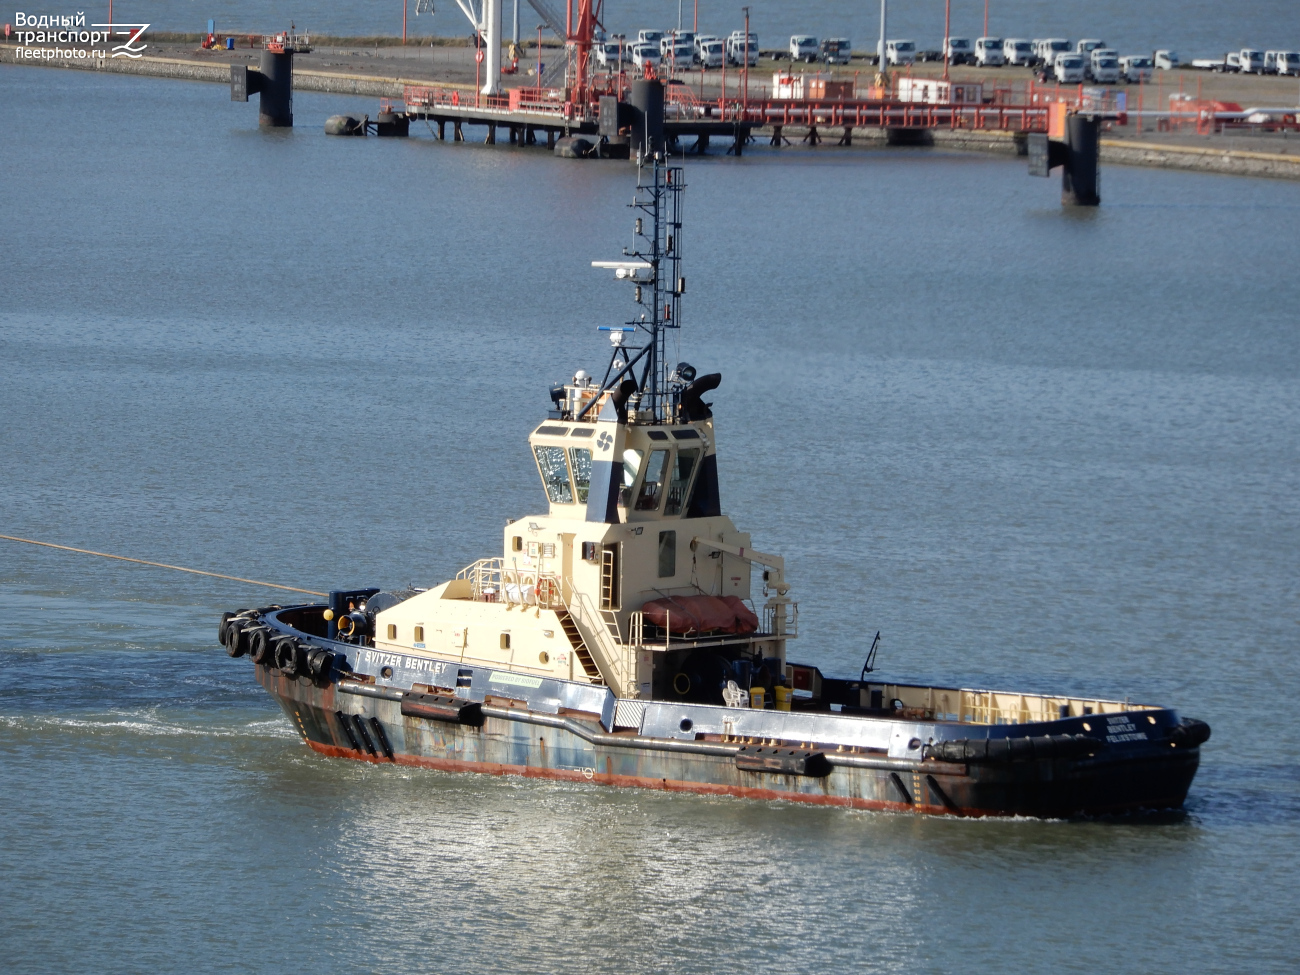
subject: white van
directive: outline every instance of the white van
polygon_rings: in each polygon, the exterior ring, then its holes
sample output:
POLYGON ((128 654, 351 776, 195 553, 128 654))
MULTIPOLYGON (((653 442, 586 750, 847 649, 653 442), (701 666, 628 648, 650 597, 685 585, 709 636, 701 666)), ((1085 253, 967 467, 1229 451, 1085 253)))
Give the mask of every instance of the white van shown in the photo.
POLYGON ((951 65, 963 65, 974 61, 974 49, 971 39, 965 38, 949 38, 944 44, 944 53, 951 65))
POLYGON ((1083 56, 1067 51, 1057 54, 1053 66, 1053 72, 1056 80, 1060 83, 1066 84, 1081 83, 1085 80, 1084 61, 1083 56))
POLYGON ((707 69, 722 67, 724 59, 723 41, 718 37, 710 35, 703 35, 696 38, 695 43, 695 60, 696 64, 707 69))
POLYGON ((1157 70, 1173 70, 1178 68, 1180 64, 1179 56, 1175 51, 1164 49, 1155 51, 1154 63, 1157 70))
POLYGON ((633 46, 631 52, 631 61, 634 67, 643 71, 647 68, 658 68, 661 62, 658 44, 638 43, 633 46))
POLYGON ((660 40, 659 45, 661 61, 672 64, 678 69, 683 69, 692 65, 694 61, 694 50, 693 35, 689 37, 678 35, 674 32, 670 31, 660 40))
POLYGON ((1119 59, 1110 51, 1098 50, 1093 52, 1090 65, 1092 79, 1099 84, 1115 84, 1119 82, 1121 75, 1119 59))
POLYGON ((1097 39, 1081 39, 1076 43, 1075 53, 1090 57, 1093 51, 1106 47, 1105 41, 1097 39))
POLYGON ((1036 41, 1034 53, 1038 61, 1050 67, 1054 67, 1058 55, 1064 53, 1072 53, 1071 46, 1068 39, 1054 38, 1049 38, 1036 41))
POLYGON ((1003 51, 1004 63, 1010 65, 1028 65, 1033 57, 1033 49, 1031 41, 1024 39, 1007 38, 1003 42, 1003 51))
POLYGON ((602 68, 613 70, 621 70, 620 61, 625 65, 629 62, 631 55, 631 46, 624 42, 614 41, 608 41, 594 45, 598 65, 602 68))
POLYGON ((1290 51, 1277 52, 1275 64, 1275 72, 1280 75, 1300 75, 1300 52, 1290 51))
POLYGON ((1264 52, 1256 49, 1241 49, 1239 53, 1239 65, 1238 70, 1242 73, 1262 74, 1264 70, 1264 52))
MULTIPOLYGON (((728 62, 738 66, 746 59, 746 33, 742 30, 736 30, 728 37, 725 47, 725 55, 728 62)), ((752 67, 757 65, 759 55, 758 38, 756 33, 751 32, 748 36, 748 66, 752 67)))
POLYGON ((886 58, 888 66, 904 66, 914 64, 916 55, 916 46, 913 40, 886 40, 886 58))
POLYGON ((636 44, 652 44, 657 47, 665 34, 665 31, 643 29, 638 32, 636 44))
POLYGON ((987 67, 1001 66, 1004 62, 1002 50, 1002 39, 993 37, 981 37, 975 40, 975 62, 978 66, 987 67))
POLYGON ((812 63, 816 61, 820 53, 818 39, 811 35, 792 35, 789 41, 789 55, 792 61, 803 61, 807 63, 812 63))
POLYGON ((1119 59, 1120 76, 1129 83, 1149 83, 1153 75, 1153 63, 1151 58, 1143 56, 1127 56, 1119 59))
POLYGON ((821 41, 821 59, 828 64, 849 64, 851 59, 851 41, 847 38, 832 38, 821 41))

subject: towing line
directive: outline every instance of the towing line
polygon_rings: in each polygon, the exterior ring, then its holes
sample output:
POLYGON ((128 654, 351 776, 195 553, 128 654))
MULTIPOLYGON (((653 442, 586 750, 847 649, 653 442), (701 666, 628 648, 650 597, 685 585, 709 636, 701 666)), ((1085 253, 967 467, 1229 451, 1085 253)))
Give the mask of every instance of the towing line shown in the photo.
POLYGON ((213 572, 117 555, 13 536, 0 535, 1 539, 82 554, 91 555, 110 559, 162 568, 260 586, 319 596, 327 596, 327 593, 213 572))

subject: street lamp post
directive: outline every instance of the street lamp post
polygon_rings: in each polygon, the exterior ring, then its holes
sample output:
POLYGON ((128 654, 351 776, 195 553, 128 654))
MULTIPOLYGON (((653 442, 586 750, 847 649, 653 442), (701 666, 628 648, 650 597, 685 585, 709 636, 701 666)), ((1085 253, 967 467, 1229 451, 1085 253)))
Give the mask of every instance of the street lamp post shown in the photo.
POLYGON ((944 68, 943 79, 948 81, 951 54, 950 33, 950 6, 951 0, 945 0, 945 20, 944 43, 944 68))
POLYGON ((887 23, 887 0, 881 0, 880 31, 878 50, 878 78, 882 89, 887 81, 887 66, 886 45, 887 23))
POLYGON ((748 60, 750 29, 750 19, 749 21, 750 8, 746 5, 743 9, 745 20, 744 56, 742 68, 742 99, 746 107, 748 107, 748 60))

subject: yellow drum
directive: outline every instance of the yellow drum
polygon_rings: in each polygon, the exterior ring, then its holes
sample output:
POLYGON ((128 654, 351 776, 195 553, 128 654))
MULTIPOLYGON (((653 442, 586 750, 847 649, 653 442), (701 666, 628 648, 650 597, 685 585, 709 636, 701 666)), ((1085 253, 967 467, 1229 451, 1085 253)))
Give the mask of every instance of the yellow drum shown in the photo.
POLYGON ((775 687, 774 697, 776 710, 783 711, 791 711, 792 688, 783 685, 779 685, 775 687))

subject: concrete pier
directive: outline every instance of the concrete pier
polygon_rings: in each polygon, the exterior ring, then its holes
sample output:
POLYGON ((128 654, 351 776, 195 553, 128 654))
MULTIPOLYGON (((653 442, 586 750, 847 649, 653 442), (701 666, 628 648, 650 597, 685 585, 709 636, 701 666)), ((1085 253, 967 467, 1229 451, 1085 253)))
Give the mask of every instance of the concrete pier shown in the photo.
MULTIPOLYGON (((1129 139, 1103 130, 1098 146, 1101 165, 1135 165, 1242 176, 1300 179, 1300 138, 1291 140, 1216 136, 1175 136, 1165 133, 1145 133, 1129 139)), ((190 53, 193 45, 157 44, 151 40, 150 50, 165 51, 168 56, 147 55, 139 59, 57 59, 34 61, 17 61, 15 43, 0 43, 0 63, 65 68, 229 84, 231 58, 249 59, 250 51, 190 53)), ((384 76, 294 65, 292 90, 400 99, 408 85, 430 85, 430 77, 384 76)), ((1004 155, 1024 155, 1024 141, 1008 131, 937 130, 925 133, 920 145, 1004 155)), ((851 145, 855 149, 870 149, 887 144, 885 130, 855 127, 845 136, 838 132, 823 141, 818 151, 835 151, 851 145)), ((753 127, 751 136, 774 145, 799 145, 807 135, 807 127, 753 127)), ((1207 98, 1210 84, 1232 86, 1268 86, 1288 79, 1206 76, 1207 98)), ((676 133, 683 138, 735 138, 731 124, 714 121, 707 132, 676 133)), ((539 125, 521 124, 521 145, 539 145, 539 125)), ((380 69, 420 62, 396 57, 374 65, 380 69)), ((472 96, 474 85, 439 81, 439 87, 460 89, 472 96)), ((666 122, 666 138, 672 138, 673 119, 666 122)), ((1233 88, 1223 94, 1243 98, 1233 88)), ((553 144, 555 132, 548 129, 549 141, 553 144)), ((1166 93, 1178 82, 1171 80, 1166 93)), ((467 65, 472 79, 472 59, 467 65)))

